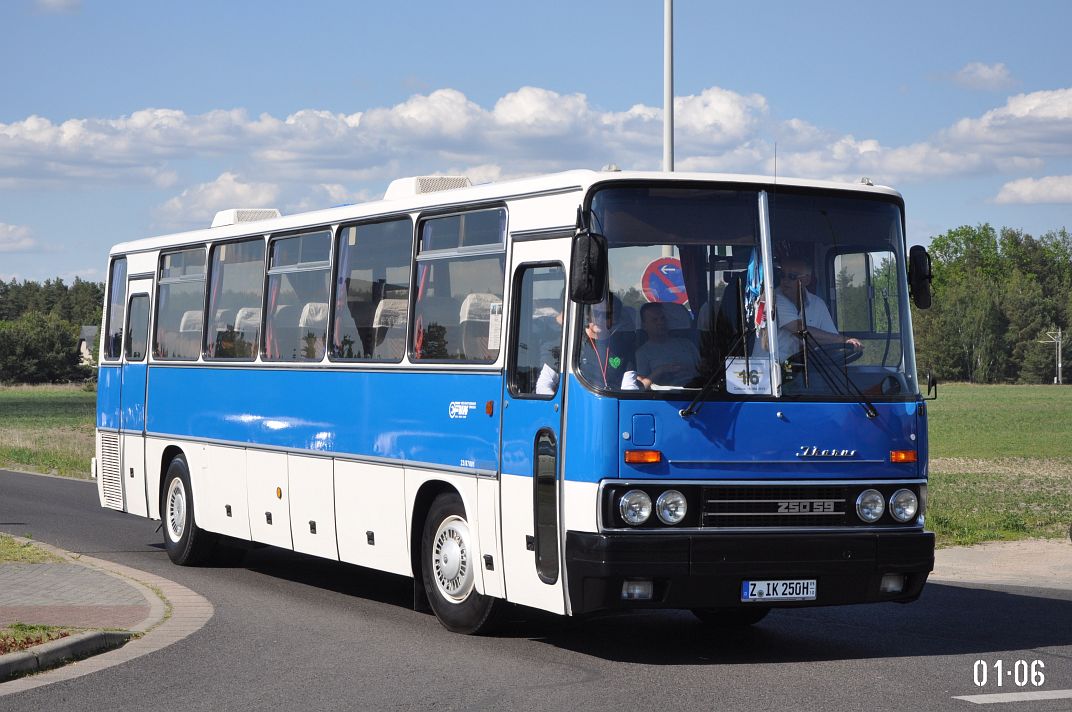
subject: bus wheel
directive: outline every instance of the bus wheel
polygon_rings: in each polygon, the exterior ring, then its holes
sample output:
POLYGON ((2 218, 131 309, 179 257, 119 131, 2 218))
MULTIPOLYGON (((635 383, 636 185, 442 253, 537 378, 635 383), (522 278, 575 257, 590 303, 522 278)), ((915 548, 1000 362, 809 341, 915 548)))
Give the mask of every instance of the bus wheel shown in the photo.
POLYGON ((423 528, 421 557, 423 584, 431 606, 440 622, 450 631, 468 634, 484 632, 489 629, 502 603, 499 599, 478 593, 475 589, 476 565, 476 551, 461 498, 455 493, 446 493, 438 496, 433 502, 423 528))
POLYGON ((211 552, 216 539, 213 535, 200 529, 194 522, 192 494, 188 468, 184 455, 177 455, 170 463, 166 473, 160 508, 163 524, 165 548, 172 562, 181 565, 195 565, 206 560, 211 552))
POLYGON ((692 613, 706 625, 724 629, 743 628, 756 624, 768 615, 770 608, 727 608, 723 609, 715 608, 692 609, 692 613))

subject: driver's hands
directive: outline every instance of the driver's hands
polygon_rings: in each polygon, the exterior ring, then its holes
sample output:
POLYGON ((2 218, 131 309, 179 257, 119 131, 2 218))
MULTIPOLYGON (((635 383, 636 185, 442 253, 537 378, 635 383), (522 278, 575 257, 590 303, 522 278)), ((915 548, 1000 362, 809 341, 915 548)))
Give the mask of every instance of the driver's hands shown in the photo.
POLYGON ((855 349, 853 350, 859 351, 863 349, 863 345, 861 341, 855 338, 848 338, 845 340, 845 344, 850 345, 855 349))

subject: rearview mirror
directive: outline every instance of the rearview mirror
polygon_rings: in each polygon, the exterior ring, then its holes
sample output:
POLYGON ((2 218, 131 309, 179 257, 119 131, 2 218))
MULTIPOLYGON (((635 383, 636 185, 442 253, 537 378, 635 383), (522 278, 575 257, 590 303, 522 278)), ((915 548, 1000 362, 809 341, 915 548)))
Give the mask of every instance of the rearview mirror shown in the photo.
POLYGON ((923 400, 935 400, 938 396, 938 379, 930 372, 927 373, 927 396, 923 400), (933 396, 931 395, 933 391, 933 396))
POLYGON ((575 302, 582 304, 595 304, 603 301, 607 287, 607 245, 604 236, 583 228, 578 230, 573 239, 571 262, 570 287, 570 298, 575 302))
POLYGON ((930 308, 932 300, 931 287, 932 273, 930 256, 924 246, 916 245, 910 248, 909 254, 908 277, 910 292, 914 303, 920 309, 930 308))

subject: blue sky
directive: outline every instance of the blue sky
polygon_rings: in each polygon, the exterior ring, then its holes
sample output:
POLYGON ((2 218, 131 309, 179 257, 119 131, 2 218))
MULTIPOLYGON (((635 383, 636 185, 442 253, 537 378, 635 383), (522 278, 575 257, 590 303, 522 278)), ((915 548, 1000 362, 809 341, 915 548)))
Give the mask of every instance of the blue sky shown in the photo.
MULTIPOLYGON (((662 159, 662 0, 499 2, 158 2, 87 0, 7 0, 1 4, 0 80, 0 279, 102 278, 108 246, 116 242, 208 224, 216 210, 232 207, 278 207, 287 213, 379 197, 392 178, 427 173, 464 173, 479 182, 614 162, 623 168, 657 169, 662 159)), ((1072 7, 1068 2, 739 3, 675 0, 677 169, 771 173, 776 143, 779 175, 856 180, 863 175, 901 190, 907 201, 909 240, 917 244, 958 225, 986 222, 1039 234, 1072 224, 1072 51, 1066 42, 1072 7)))

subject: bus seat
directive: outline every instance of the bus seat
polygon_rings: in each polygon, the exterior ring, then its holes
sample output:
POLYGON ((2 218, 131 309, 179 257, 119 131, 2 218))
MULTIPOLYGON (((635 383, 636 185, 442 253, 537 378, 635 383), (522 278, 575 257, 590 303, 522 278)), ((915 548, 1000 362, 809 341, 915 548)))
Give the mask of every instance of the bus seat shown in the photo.
POLYGON ((426 296, 417 303, 415 317, 424 331, 420 354, 421 359, 448 359, 458 357, 461 353, 459 318, 459 303, 451 297, 426 296))
POLYGON ((235 319, 234 328, 236 339, 240 339, 247 344, 251 351, 250 355, 255 356, 258 348, 257 344, 261 318, 261 309, 258 307, 245 307, 238 310, 235 319))
POLYGON ((497 356, 499 343, 498 334, 501 327, 501 310, 502 298, 492 293, 475 293, 467 296, 462 303, 459 316, 463 353, 466 359, 483 361, 492 360, 497 356), (495 317, 497 324, 496 334, 492 334, 492 305, 498 305, 499 309, 495 317), (493 343, 488 343, 491 335, 496 336, 493 343))
POLYGON ((375 345, 372 357, 379 359, 400 360, 405 350, 408 319, 408 299, 383 299, 378 303, 373 320, 373 327, 375 331, 375 345))
POLYGON ((203 312, 199 310, 187 310, 183 315, 180 321, 179 338, 176 347, 171 355, 180 358, 197 358, 200 354, 203 319, 203 312))
POLYGON ((672 302, 662 303, 663 312, 666 317, 670 336, 689 339, 694 345, 698 345, 698 335, 693 326, 693 321, 688 309, 684 305, 672 302))
POLYGON ((299 321, 299 335, 298 354, 305 359, 321 360, 324 355, 328 307, 325 302, 311 302, 304 305, 299 321))

